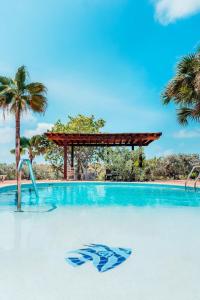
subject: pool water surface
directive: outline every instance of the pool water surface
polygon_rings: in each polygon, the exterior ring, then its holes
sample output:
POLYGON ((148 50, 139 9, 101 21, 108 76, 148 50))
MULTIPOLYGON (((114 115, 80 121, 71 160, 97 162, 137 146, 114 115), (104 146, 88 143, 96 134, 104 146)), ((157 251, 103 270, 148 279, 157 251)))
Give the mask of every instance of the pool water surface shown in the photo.
MULTIPOLYGON (((42 205, 67 206, 95 206, 93 205, 102 206, 136 206, 200 206, 200 193, 198 188, 196 191, 192 188, 187 188, 186 192, 183 186, 175 186, 152 184, 126 183, 69 183, 39 184, 38 183, 39 199, 36 199, 35 193, 30 185, 24 185, 22 189, 22 205, 42 205)), ((16 187, 8 188, 0 188, 0 206, 16 206, 16 187)))

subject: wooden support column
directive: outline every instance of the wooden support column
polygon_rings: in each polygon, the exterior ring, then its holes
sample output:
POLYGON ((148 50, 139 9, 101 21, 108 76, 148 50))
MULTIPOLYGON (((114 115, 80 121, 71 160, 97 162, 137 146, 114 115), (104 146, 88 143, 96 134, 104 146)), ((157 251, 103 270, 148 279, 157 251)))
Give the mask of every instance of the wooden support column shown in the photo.
POLYGON ((64 149, 64 180, 67 180, 67 147, 65 144, 64 149))
POLYGON ((143 166, 143 157, 142 152, 142 148, 140 145, 139 150, 139 167, 142 168, 143 166))
POLYGON ((74 168, 74 147, 72 144, 71 149, 71 168, 74 168))
MULTIPOLYGON (((134 160, 132 156, 132 167, 131 174, 132 172, 131 178, 132 176, 131 180, 134 181, 135 181, 135 177, 134 168, 134 160)), ((134 145, 132 145, 131 148, 132 152, 134 152, 134 145)))

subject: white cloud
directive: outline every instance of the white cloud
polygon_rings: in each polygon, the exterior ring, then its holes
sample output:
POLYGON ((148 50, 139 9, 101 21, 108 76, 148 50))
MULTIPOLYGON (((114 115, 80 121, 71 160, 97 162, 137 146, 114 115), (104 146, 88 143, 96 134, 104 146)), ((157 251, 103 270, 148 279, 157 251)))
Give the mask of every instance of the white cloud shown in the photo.
POLYGON ((199 139, 200 135, 200 129, 188 130, 182 129, 184 130, 181 130, 177 132, 175 132, 173 136, 176 138, 181 138, 179 139, 186 138, 194 138, 198 137, 199 139))
POLYGON ((200 0, 153 0, 153 2, 155 6, 155 15, 158 20, 161 24, 166 25, 175 21, 178 19, 186 17, 194 14, 200 11, 200 0))
POLYGON ((29 129, 25 130, 24 134, 25 136, 30 138, 31 137, 35 135, 39 135, 42 134, 48 130, 50 130, 53 126, 53 124, 49 123, 38 123, 36 128, 34 129, 29 129))

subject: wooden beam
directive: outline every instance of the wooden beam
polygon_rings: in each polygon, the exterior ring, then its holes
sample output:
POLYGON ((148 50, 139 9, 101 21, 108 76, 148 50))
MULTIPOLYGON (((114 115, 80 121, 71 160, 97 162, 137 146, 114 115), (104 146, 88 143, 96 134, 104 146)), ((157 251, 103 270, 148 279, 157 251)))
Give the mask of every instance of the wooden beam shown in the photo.
MULTIPOLYGON (((129 144, 114 144, 116 143, 108 144, 85 144, 79 143, 81 144, 75 144, 73 143, 74 146, 81 147, 116 147, 114 146, 119 147, 129 147, 133 145, 133 143, 129 144)), ((138 146, 138 144, 135 144, 135 146, 138 146)), ((70 145, 68 144, 68 146, 72 146, 70 145)))
POLYGON ((109 146, 129 146, 133 145, 138 146, 146 146, 148 145, 155 140, 159 139, 161 135, 160 131, 157 133, 120 133, 112 134, 114 133, 108 134, 99 133, 97 134, 75 134, 53 133, 46 133, 46 135, 50 140, 54 141, 57 145, 62 146, 68 145, 69 146, 75 145, 78 146, 90 146, 94 147, 109 146))

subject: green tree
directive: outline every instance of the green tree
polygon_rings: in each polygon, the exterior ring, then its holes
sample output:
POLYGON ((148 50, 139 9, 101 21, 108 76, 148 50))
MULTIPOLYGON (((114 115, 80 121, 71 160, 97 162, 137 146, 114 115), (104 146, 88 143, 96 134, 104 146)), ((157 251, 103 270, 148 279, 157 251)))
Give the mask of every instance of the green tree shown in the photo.
MULTIPOLYGON (((80 114, 74 117, 68 116, 68 120, 66 124, 63 123, 59 120, 56 122, 51 131, 53 132, 68 133, 98 133, 104 126, 106 122, 102 119, 97 119, 93 116, 85 116, 80 114)), ((45 145, 46 149, 45 156, 45 160, 49 162, 56 172, 58 177, 63 173, 63 163, 64 165, 63 156, 63 151, 62 147, 58 147, 55 143, 48 141, 43 135, 43 139, 41 145, 45 145)), ((95 156, 97 153, 97 147, 80 147, 76 146, 74 150, 75 159, 77 172, 79 177, 83 175, 84 169, 88 168, 88 164, 94 161, 95 156)))
MULTIPOLYGON (((136 149, 135 151, 131 151, 130 149, 123 147, 113 147, 109 148, 105 147, 105 148, 99 150, 99 158, 105 169, 104 172, 104 176, 106 171, 106 170, 112 174, 117 174, 117 178, 115 179, 119 179, 125 181, 136 181, 134 180, 140 181, 143 170, 141 162, 141 157, 143 161, 143 164, 145 164, 145 156, 143 150, 144 149, 136 149)), ((100 177, 102 178, 102 176, 100 173, 100 177)))
POLYGON ((199 155, 195 154, 172 154, 174 155, 169 155, 165 157, 161 157, 161 158, 155 160, 155 167, 151 167, 151 169, 153 173, 153 179, 185 179, 188 175, 194 165, 199 163, 200 162, 199 155))
POLYGON ((25 66, 18 67, 18 69, 13 79, 5 76, 0 76, 0 107, 5 115, 6 110, 15 116, 15 122, 16 132, 15 143, 16 167, 16 171, 18 187, 19 192, 19 178, 17 170, 20 158, 20 123, 22 114, 28 110, 30 110, 36 113, 44 113, 46 109, 47 105, 46 92, 46 87, 42 83, 36 82, 28 83, 28 74, 25 66))
POLYGON ((162 95, 162 99, 164 104, 168 104, 173 101, 177 107, 177 116, 179 123, 183 125, 187 125, 189 119, 194 120, 200 122, 200 48, 194 53, 186 56, 182 58, 180 62, 177 64, 176 73, 173 79, 170 81, 162 95))

